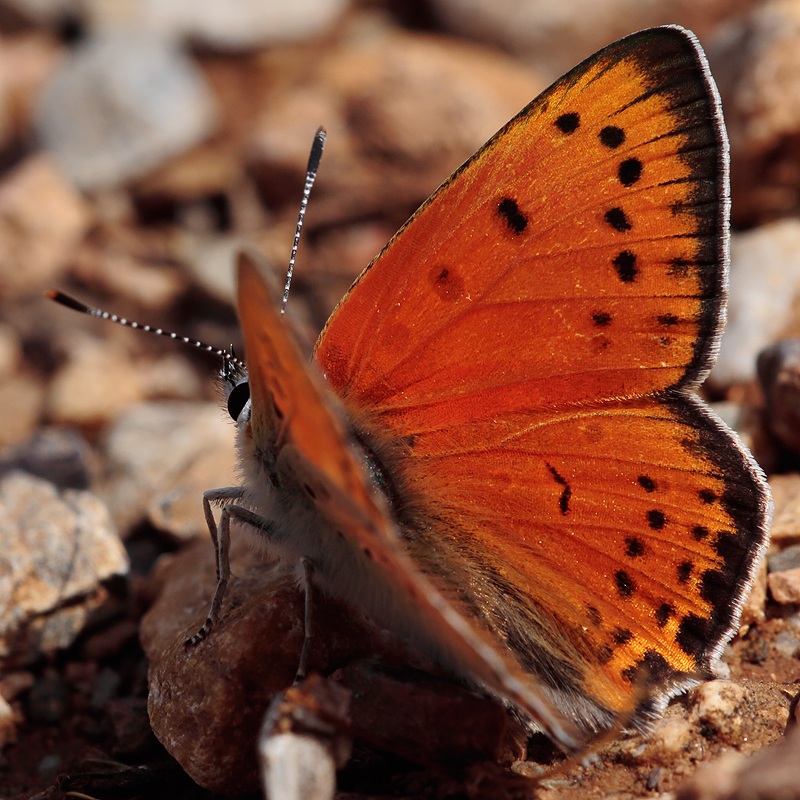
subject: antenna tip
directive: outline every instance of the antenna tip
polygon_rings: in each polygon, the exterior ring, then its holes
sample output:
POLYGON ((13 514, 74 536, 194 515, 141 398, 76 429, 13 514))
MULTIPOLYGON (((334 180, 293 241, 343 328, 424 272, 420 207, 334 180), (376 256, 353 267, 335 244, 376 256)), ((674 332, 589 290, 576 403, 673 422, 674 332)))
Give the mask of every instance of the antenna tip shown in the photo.
POLYGON ((80 312, 87 313, 91 310, 89 307, 72 297, 56 290, 50 290, 44 293, 46 297, 66 307, 80 312))

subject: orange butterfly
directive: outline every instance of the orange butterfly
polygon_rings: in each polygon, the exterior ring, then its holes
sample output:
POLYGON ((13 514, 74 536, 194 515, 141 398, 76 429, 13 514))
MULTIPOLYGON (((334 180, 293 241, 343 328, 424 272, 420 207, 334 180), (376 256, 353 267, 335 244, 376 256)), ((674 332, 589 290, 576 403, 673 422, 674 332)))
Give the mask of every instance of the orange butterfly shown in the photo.
POLYGON ((692 34, 673 26, 630 35, 583 62, 525 108, 432 195, 357 280, 322 331, 309 368, 277 311, 278 297, 248 255, 240 256, 237 302, 247 350, 247 370, 224 371, 229 410, 237 423, 243 483, 205 496, 222 576, 209 619, 218 617, 225 586, 230 518, 242 520, 280 558, 309 565, 314 583, 410 638, 427 654, 518 708, 563 748, 574 749, 582 737, 628 717, 643 729, 673 695, 713 672, 714 663, 732 635, 767 542, 770 495, 760 470, 738 440, 693 392, 713 363, 723 323, 728 261, 728 152, 719 101, 704 55, 692 34), (210 513, 212 500, 226 500, 218 527, 210 513))
POLYGON ((274 552, 291 561, 310 559, 316 584, 413 639, 425 651, 519 707, 562 746, 574 746, 573 724, 585 732, 602 729, 630 710, 641 727, 661 709, 668 698, 707 674, 732 634, 767 541, 769 493, 760 471, 738 440, 693 392, 712 364, 723 322, 728 253, 728 155, 719 99, 695 36, 675 26, 630 35, 585 61, 530 104, 434 193, 355 282, 322 331, 310 370, 281 322, 272 293, 247 255, 239 260, 238 302, 248 361, 249 403, 236 415, 244 479, 241 499, 274 552), (648 681, 653 692, 633 711, 637 675, 648 681))

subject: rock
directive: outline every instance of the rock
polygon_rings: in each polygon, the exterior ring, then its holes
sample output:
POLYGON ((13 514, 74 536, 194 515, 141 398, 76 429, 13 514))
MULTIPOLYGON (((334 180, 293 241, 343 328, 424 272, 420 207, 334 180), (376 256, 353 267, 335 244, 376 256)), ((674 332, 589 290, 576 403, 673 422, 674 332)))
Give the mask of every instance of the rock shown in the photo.
POLYGON ((9 744, 16 742, 17 738, 17 724, 19 721, 11 705, 0 695, 0 748, 4 747, 9 744))
POLYGON ((774 506, 774 510, 771 531, 771 539, 773 543, 783 546, 793 541, 800 540, 800 474, 793 473, 782 475, 771 475, 769 480, 774 506))
POLYGON ((758 375, 763 391, 766 405, 764 417, 771 433, 781 445, 797 455, 800 454, 800 339, 787 339, 765 349, 758 355, 757 366, 758 375))
POLYGON ((690 691, 690 700, 693 715, 703 724, 711 728, 717 738, 733 745, 737 744, 743 735, 742 729, 744 720, 741 707, 748 695, 747 689, 735 683, 719 680, 713 680, 701 684, 690 691))
POLYGON ((68 15, 78 13, 80 9, 80 0, 10 0, 9 4, 20 13, 25 15, 29 19, 38 23, 56 25, 68 15))
POLYGON ((797 800, 800 796, 800 727, 795 727, 781 740, 748 759, 737 753, 727 753, 717 761, 701 766, 692 777, 678 788, 675 800, 779 800, 797 800))
MULTIPOLYGON (((127 301, 137 303, 149 309, 162 309, 171 307, 185 287, 186 280, 176 271, 165 264, 166 255, 156 252, 139 254, 130 252, 129 242, 116 242, 112 240, 99 245, 93 240, 85 243, 76 255, 76 261, 70 273, 93 288, 117 297, 124 297, 127 301), (155 266, 147 260, 159 262, 155 266)), ((148 322, 144 318, 139 322, 148 322)))
POLYGON ((49 415, 52 420, 63 424, 94 425, 113 419, 127 407, 143 399, 144 389, 140 372, 122 345, 110 339, 99 339, 83 334, 75 334, 65 348, 69 354, 69 361, 58 370, 51 385, 47 403, 49 415))
POLYGON ((800 567, 779 572, 772 573, 768 575, 768 586, 773 599, 780 604, 800 603, 800 567))
POLYGON ((16 372, 20 364, 22 353, 22 343, 19 336, 11 326, 5 323, 0 323, 0 380, 10 377, 16 372))
POLYGON ((219 404, 166 401, 138 404, 126 410, 117 420, 107 435, 103 449, 110 463, 110 472, 100 489, 120 530, 127 532, 147 515, 156 526, 180 539, 209 536, 202 507, 202 491, 237 484, 234 427, 219 404))
POLYGON ((151 363, 141 366, 140 373, 145 396, 149 399, 158 399, 167 398, 171 399, 192 400, 202 397, 203 385, 197 373, 183 356, 176 353, 166 355, 151 363))
POLYGON ((734 234, 731 245, 731 271, 728 307, 728 321, 721 342, 718 358, 709 379, 720 386, 752 380, 756 373, 756 359, 760 351, 772 343, 792 325, 793 300, 800 290, 800 220, 787 219, 744 233, 734 234))
POLYGON ((634 761, 642 764, 669 765, 683 752, 687 749, 696 734, 693 724, 689 719, 681 715, 669 713, 656 722, 652 730, 644 739, 641 746, 631 754, 634 761))
POLYGON ((349 728, 352 693, 337 684, 313 674, 299 686, 294 686, 277 695, 271 704, 259 735, 258 751, 265 796, 285 800, 333 800, 336 788, 336 770, 348 763, 352 750, 352 740, 345 729, 349 728))
POLYGON ((114 31, 92 37, 80 45, 64 63, 43 92, 38 109, 38 128, 41 138, 76 185, 84 189, 97 189, 114 186, 154 168, 202 140, 212 132, 215 124, 214 101, 198 68, 173 42, 150 34, 114 31))
POLYGON ((92 220, 89 208, 81 197, 73 188, 51 158, 45 155, 34 155, 27 158, 6 175, 0 187, 0 292, 5 298, 42 291, 54 282, 67 266, 92 220))
POLYGON ((28 140, 33 125, 34 107, 42 88, 64 54, 65 47, 58 37, 40 29, 29 29, 10 35, 7 30, 3 36, 0 52, 0 93, 6 105, 8 134, 18 140, 28 140))
MULTIPOLYGON (((765 619, 765 607, 767 595, 767 559, 762 559, 757 573, 749 594, 743 606, 740 621, 739 634, 743 635, 750 626, 765 619)), ((720 673, 718 677, 724 677, 720 673)))
POLYGON ((0 427, 0 447, 15 446, 24 442, 32 435, 41 418, 45 405, 45 389, 39 380, 32 375, 23 373, 23 374, 0 381, 0 407, 3 411, 3 423, 0 427))
POLYGON ((776 637, 773 646, 780 656, 787 658, 793 658, 800 647, 800 641, 789 631, 781 631, 776 637))
POLYGON ((770 572, 779 572, 800 567, 800 544, 797 544, 780 551, 768 555, 767 560, 770 572))
POLYGON ((65 430, 57 428, 42 428, 28 441, 21 445, 8 457, 0 460, 0 475, 4 475, 13 470, 19 470, 48 481, 61 489, 74 489, 85 490, 89 488, 90 480, 90 472, 94 470, 92 454, 86 441, 77 431, 65 430))
MULTIPOLYGON (((198 784, 212 791, 243 792, 257 785, 254 747, 265 711, 275 695, 288 687, 294 678, 304 637, 304 596, 286 569, 264 561, 234 530, 230 564, 237 578, 230 586, 220 622, 202 642, 188 649, 184 642, 200 627, 207 613, 215 585, 214 556, 210 542, 202 541, 171 559, 163 577, 165 590, 143 620, 141 641, 150 662, 149 713, 156 736, 198 784)), ((476 758, 497 758, 508 764, 524 754, 528 735, 522 725, 511 720, 501 705, 458 686, 403 665, 429 666, 386 631, 378 629, 338 601, 315 594, 310 670, 328 675, 351 694, 350 719, 353 730, 367 741, 428 761, 460 764, 476 758)))
POLYGON ((476 760, 489 760, 508 765, 526 756, 528 733, 521 723, 513 721, 499 703, 450 682, 435 678, 418 670, 401 667, 389 668, 373 660, 355 660, 331 676, 351 691, 350 718, 353 731, 377 746, 383 745, 388 751, 401 754, 413 761, 457 765, 476 760))
POLYGON ((98 30, 134 26, 171 39, 185 38, 204 46, 224 50, 239 50, 268 46, 285 41, 296 41, 320 35, 327 31, 347 7, 345 0, 295 0, 291 3, 277 3, 260 0, 129 0, 123 4, 116 0, 86 0, 87 12, 91 25, 98 30))
POLYGON ((90 493, 71 490, 60 492, 49 482, 16 471, 4 477, 0 483, 0 595, 3 605, 0 611, 0 660, 6 663, 29 663, 44 654, 52 654, 56 649, 68 646, 82 630, 90 615, 106 599, 99 583, 112 576, 125 574, 128 568, 127 556, 103 504, 90 493))
POLYGON ((311 63, 301 61, 302 79, 291 62, 287 68, 266 56, 261 60, 264 77, 276 88, 260 95, 259 113, 249 146, 250 168, 268 205, 285 202, 288 190, 299 200, 312 138, 322 119, 329 133, 313 203, 313 218, 316 225, 390 213, 398 225, 452 171, 546 86, 541 78, 513 60, 486 49, 427 36, 375 28, 325 50, 311 63))
POLYGON ((553 79, 607 44, 629 33, 649 27, 677 22, 702 35, 719 20, 753 5, 753 0, 704 0, 676 5, 672 0, 652 0, 646 3, 632 3, 627 0, 606 0, 598 3, 585 0, 563 0, 557 4, 541 0, 493 0, 435 0, 434 7, 446 28, 479 40, 498 44, 516 53, 547 71, 553 79))
POLYGON ((749 14, 734 17, 718 29, 709 46, 709 58, 722 96, 731 148, 735 157, 747 157, 774 148, 782 138, 800 132, 800 3, 795 0, 774 0, 757 5, 749 14))
MULTIPOLYGON (((231 566, 238 578, 230 585, 221 620, 204 641, 188 649, 184 641, 199 629, 207 614, 216 582, 213 549, 209 540, 200 542, 175 557, 167 568, 162 595, 142 620, 141 643, 150 662, 148 708, 153 729, 159 740, 198 784, 211 791, 233 794, 254 790, 258 786, 255 745, 265 712, 274 695, 289 686, 294 679, 303 638, 304 597, 290 574, 263 561, 235 531, 232 537, 231 566)), ((381 635, 338 603, 327 598, 315 606, 315 634, 310 667, 325 674, 344 663, 380 650, 381 635)))
POLYGON ((797 209, 800 196, 797 177, 800 171, 800 150, 797 146, 797 135, 800 129, 800 2, 796 0, 773 0, 756 5, 750 13, 733 17, 719 28, 709 42, 707 51, 712 70, 720 90, 731 147, 732 165, 732 210, 734 222, 738 227, 750 227, 762 221, 784 216, 797 209))

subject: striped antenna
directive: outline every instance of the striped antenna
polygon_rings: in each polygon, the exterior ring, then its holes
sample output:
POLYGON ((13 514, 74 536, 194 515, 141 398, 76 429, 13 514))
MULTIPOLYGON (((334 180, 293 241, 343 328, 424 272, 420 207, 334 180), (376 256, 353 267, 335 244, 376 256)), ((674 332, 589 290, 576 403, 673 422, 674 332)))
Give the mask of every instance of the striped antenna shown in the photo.
POLYGON ((96 308, 91 307, 66 294, 56 290, 51 290, 45 293, 48 298, 70 309, 119 324, 123 326, 163 336, 198 348, 216 355, 223 359, 226 368, 234 367, 242 370, 246 369, 245 364, 232 353, 184 336, 158 328, 136 322, 96 308))
POLYGON ((281 306, 280 313, 284 313, 288 301, 289 293, 299 241, 310 193, 316 178, 327 134, 324 128, 320 127, 315 134, 309 158, 306 177, 296 229, 281 306))

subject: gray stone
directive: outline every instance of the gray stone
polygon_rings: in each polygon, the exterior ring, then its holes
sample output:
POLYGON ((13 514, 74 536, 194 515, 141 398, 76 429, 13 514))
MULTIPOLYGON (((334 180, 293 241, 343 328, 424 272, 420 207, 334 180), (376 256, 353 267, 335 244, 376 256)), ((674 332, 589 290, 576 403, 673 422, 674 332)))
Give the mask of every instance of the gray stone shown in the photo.
POLYGON ((84 43, 66 60, 42 93, 37 111, 38 130, 42 139, 74 182, 83 189, 96 189, 113 186, 148 171, 203 140, 212 132, 215 122, 214 100, 199 69, 177 44, 167 39, 143 33, 126 33, 115 31, 95 36, 84 43))
POLYGON ((773 645, 775 650, 782 656, 789 658, 794 657, 800 647, 800 642, 790 631, 782 631, 776 638, 773 645))
POLYGON ((800 567, 800 544, 796 544, 776 553, 767 556, 768 567, 770 572, 780 572, 800 567))
POLYGON ((744 233, 734 234, 731 245, 731 270, 727 325, 721 341, 718 358, 709 379, 719 385, 752 380, 756 373, 756 359, 761 350, 774 342, 789 326, 792 320, 793 302, 800 289, 800 220, 787 219, 744 233))

